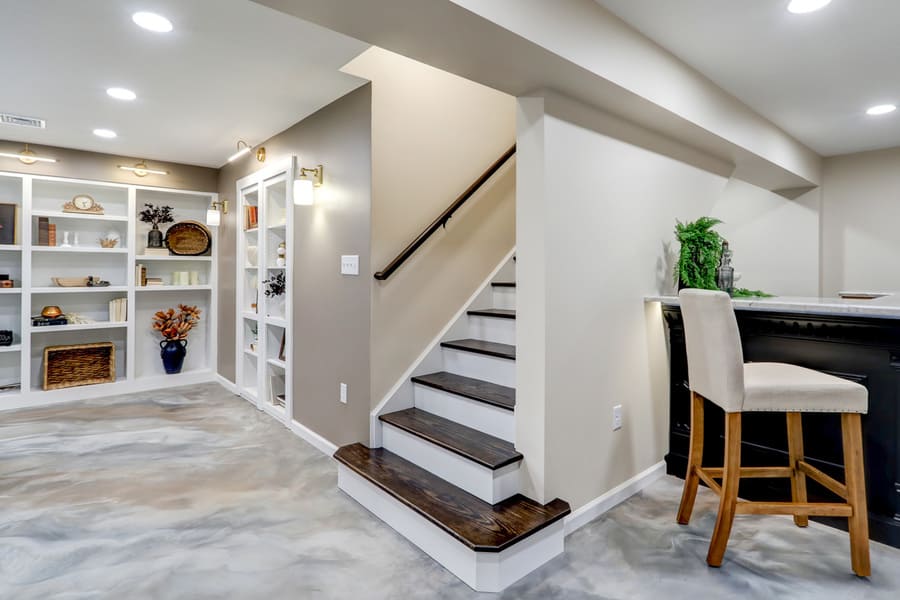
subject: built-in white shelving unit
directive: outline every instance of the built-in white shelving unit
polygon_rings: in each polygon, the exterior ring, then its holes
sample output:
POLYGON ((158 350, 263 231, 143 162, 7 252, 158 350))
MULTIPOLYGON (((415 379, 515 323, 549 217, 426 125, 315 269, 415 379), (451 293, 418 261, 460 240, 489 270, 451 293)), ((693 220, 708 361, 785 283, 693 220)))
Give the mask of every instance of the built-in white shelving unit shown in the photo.
POLYGON ((149 227, 136 218, 144 203, 172 205, 176 221, 203 221, 211 202, 218 199, 216 194, 74 179, 0 172, 0 204, 16 204, 16 236, 12 243, 0 244, 0 272, 14 281, 14 288, 0 288, 0 329, 13 331, 13 345, 0 347, 0 389, 18 383, 20 388, 0 392, 0 409, 18 407, 215 380, 216 361, 216 304, 217 266, 214 252, 218 242, 216 229, 212 229, 213 255, 193 257, 143 255, 149 227), (116 345, 116 383, 42 391, 43 352, 46 346, 96 342, 109 341, 116 345), (202 321, 190 334, 186 359, 182 374, 166 376, 160 358, 160 335, 151 329, 151 317, 156 311, 181 304, 197 305, 202 311, 202 321), (49 305, 58 306, 66 313, 77 313, 92 322, 53 326, 33 326, 31 318, 49 305), (196 272, 200 284, 141 287, 135 276, 136 264, 146 265, 149 275, 170 284, 176 271, 196 272), (102 215, 64 213, 61 206, 80 193, 90 195, 105 209, 102 215), (111 283, 105 287, 59 287, 53 284, 53 277, 84 277, 92 275, 111 283), (57 230, 57 247, 38 245, 38 217, 47 217, 57 230), (109 300, 127 298, 127 319, 122 322, 110 322, 109 300), (115 235, 120 241, 116 248, 101 248, 99 239, 115 235), (70 246, 60 247, 68 230, 70 246))
POLYGON ((290 369, 293 346, 291 322, 293 267, 292 261, 293 235, 293 212, 292 191, 295 161, 291 159, 237 181, 236 195, 238 199, 237 266, 236 375, 238 388, 242 396, 287 425, 291 423, 293 402, 290 369), (285 295, 279 298, 266 298, 264 281, 279 273, 284 273, 287 283, 285 295), (286 245, 285 262, 283 266, 277 264, 277 250, 281 243, 286 245), (246 217, 249 209, 257 212, 257 226, 250 226, 246 217))

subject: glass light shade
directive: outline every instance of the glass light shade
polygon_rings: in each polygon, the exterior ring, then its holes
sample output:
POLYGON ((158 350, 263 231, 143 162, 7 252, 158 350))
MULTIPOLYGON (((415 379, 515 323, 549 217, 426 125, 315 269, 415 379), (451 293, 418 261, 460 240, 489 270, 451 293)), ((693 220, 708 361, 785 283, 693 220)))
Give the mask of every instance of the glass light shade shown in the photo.
POLYGON ((213 227, 217 227, 220 225, 221 217, 219 209, 210 207, 207 212, 206 220, 207 226, 213 227))
POLYGON ((314 193, 314 185, 312 180, 307 178, 300 178, 293 181, 293 200, 295 205, 302 206, 308 206, 313 205, 315 200, 314 193))

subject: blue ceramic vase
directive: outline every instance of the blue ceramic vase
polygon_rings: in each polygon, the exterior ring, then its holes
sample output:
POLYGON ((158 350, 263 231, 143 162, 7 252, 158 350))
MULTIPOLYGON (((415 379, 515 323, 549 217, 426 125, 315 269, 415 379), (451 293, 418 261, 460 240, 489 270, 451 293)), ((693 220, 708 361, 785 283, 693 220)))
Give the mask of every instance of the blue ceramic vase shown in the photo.
POLYGON ((181 372, 186 354, 187 340, 165 340, 160 342, 161 351, 160 354, 166 374, 176 374, 181 372))

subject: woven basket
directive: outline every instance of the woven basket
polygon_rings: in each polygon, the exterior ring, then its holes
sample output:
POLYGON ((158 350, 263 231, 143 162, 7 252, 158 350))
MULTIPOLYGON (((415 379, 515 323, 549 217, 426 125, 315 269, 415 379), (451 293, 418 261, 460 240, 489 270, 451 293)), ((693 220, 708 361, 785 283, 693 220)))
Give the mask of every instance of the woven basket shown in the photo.
POLYGON ((115 359, 115 346, 111 341, 87 344, 52 346, 44 348, 44 362, 43 389, 47 390, 114 382, 116 378, 115 359))

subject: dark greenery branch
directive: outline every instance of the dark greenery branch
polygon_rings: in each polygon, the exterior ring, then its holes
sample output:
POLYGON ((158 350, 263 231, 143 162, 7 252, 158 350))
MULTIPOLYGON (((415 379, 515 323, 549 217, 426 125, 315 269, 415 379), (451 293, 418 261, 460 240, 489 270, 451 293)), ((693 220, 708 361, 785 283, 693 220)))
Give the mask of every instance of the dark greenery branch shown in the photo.
POLYGON ((773 295, 760 290, 753 290, 745 288, 735 288, 732 293, 732 297, 737 298, 762 298, 773 297, 773 295))
POLYGON ((270 278, 263 281, 266 286, 265 293, 265 297, 277 297, 285 294, 286 290, 286 278, 284 272, 280 271, 270 278))
POLYGON ((680 251, 675 274, 676 283, 680 282, 683 287, 712 290, 718 289, 716 276, 721 258, 723 240, 719 233, 711 228, 721 223, 719 219, 708 217, 701 217, 695 221, 683 223, 678 220, 675 229, 675 235, 680 244, 680 251))
POLYGON ((155 206, 148 203, 144 203, 145 208, 139 214, 141 221, 147 223, 157 226, 161 224, 174 222, 173 211, 173 207, 169 206, 155 206))

